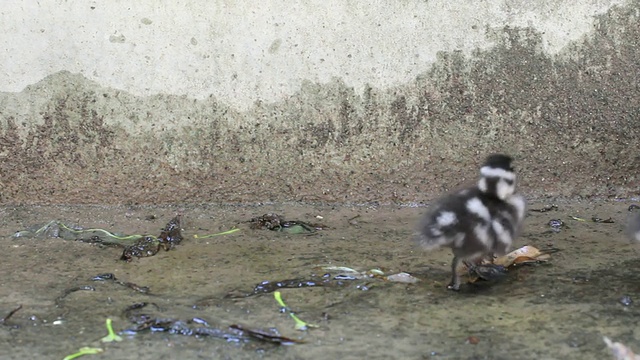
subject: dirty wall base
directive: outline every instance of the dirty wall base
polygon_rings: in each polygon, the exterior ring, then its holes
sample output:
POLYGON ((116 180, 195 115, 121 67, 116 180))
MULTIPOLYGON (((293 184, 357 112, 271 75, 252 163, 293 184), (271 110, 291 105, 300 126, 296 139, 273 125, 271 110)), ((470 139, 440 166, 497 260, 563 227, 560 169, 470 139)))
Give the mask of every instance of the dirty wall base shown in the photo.
POLYGON ((248 111, 235 110, 212 97, 204 100, 168 95, 138 97, 116 89, 103 87, 79 75, 63 71, 52 75, 18 93, 0 93, 0 204, 128 204, 285 202, 289 201, 355 203, 372 202, 410 203, 427 201, 436 195, 474 181, 479 163, 488 152, 507 152, 515 157, 523 191, 532 197, 631 197, 640 193, 640 124, 640 60, 639 1, 627 7, 616 7, 598 18, 592 35, 567 47, 561 55, 550 57, 543 53, 539 34, 528 28, 506 28, 488 33, 498 42, 494 48, 467 56, 459 52, 442 52, 431 69, 411 82, 387 90, 370 86, 360 93, 338 78, 323 84, 307 82, 291 97, 276 103, 257 102, 248 111))

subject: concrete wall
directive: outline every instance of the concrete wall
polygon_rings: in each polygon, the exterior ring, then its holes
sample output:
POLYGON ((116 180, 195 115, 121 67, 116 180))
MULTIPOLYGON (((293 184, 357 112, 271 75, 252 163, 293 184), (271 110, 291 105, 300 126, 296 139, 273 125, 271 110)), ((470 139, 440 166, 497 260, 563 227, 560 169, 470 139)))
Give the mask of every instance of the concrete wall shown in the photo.
POLYGON ((477 165, 488 152, 503 151, 516 156, 524 190, 531 196, 634 196, 639 190, 640 40, 640 0, 583 2, 506 0, 498 1, 280 1, 244 2, 193 0, 159 6, 156 1, 10 1, 0 9, 0 92, 0 203, 123 203, 303 201, 368 202, 418 202, 474 179, 477 165))

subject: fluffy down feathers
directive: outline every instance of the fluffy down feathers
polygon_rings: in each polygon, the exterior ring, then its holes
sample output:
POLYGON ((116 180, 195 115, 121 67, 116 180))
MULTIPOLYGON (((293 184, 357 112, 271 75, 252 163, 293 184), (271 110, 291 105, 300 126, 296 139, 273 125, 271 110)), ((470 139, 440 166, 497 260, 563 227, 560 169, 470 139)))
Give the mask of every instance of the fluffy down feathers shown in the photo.
POLYGON ((511 166, 511 157, 502 154, 490 155, 480 169, 480 178, 475 186, 453 193, 438 200, 425 215, 419 224, 416 240, 419 245, 426 250, 442 247, 450 247, 454 255, 452 266, 452 280, 448 287, 455 290, 459 288, 460 279, 456 274, 456 269, 460 261, 476 261, 490 254, 501 255, 508 251, 514 239, 520 234, 527 204, 523 196, 515 193, 516 174, 511 166))

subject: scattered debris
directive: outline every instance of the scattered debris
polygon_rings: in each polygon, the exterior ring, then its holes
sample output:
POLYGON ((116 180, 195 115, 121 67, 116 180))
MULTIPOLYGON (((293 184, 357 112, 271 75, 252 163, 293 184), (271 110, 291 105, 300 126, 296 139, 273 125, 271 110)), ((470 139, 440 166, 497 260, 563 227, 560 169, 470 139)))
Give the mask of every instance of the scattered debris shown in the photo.
POLYGON ((282 288, 296 288, 313 287, 322 286, 326 285, 329 279, 325 278, 323 279, 314 280, 296 279, 291 279, 279 281, 263 281, 256 285, 251 293, 244 295, 249 296, 259 294, 270 293, 282 288))
POLYGON ((554 210, 558 210, 558 206, 556 204, 552 204, 550 205, 546 205, 545 207, 537 209, 530 209, 530 211, 543 213, 554 210))
POLYGON ((478 278, 489 281, 498 279, 506 275, 507 271, 506 267, 499 265, 491 263, 484 263, 486 264, 467 265, 468 273, 471 278, 478 278))
MULTIPOLYGON (((253 290, 249 292, 245 292, 237 290, 233 290, 226 294, 225 298, 243 298, 262 294, 271 293, 277 290, 287 288, 296 288, 336 286, 341 286, 345 285, 344 281, 353 281, 358 280, 368 281, 374 278, 379 278, 385 280, 400 282, 399 278, 404 276, 407 283, 414 280, 407 280, 411 275, 401 275, 397 278, 388 279, 382 271, 378 269, 372 269, 367 271, 361 272, 351 268, 336 266, 327 266, 320 269, 339 272, 334 274, 326 273, 320 276, 316 275, 312 275, 308 278, 301 278, 272 281, 266 280, 261 282, 254 286, 253 290)), ((196 307, 204 307, 209 306, 211 301, 215 301, 215 298, 207 297, 201 299, 196 303, 196 307)), ((366 283, 364 284, 360 281, 356 287, 362 290, 368 290, 369 288, 366 283)))
POLYGON ((479 279, 488 280, 497 280, 507 274, 509 268, 519 265, 545 262, 550 259, 550 254, 560 251, 560 249, 552 248, 541 250, 529 245, 526 245, 507 254, 493 259, 483 259, 480 263, 472 264, 466 263, 458 268, 457 272, 460 276, 469 275, 469 282, 473 283, 479 279))
POLYGON ((114 274, 110 273, 104 273, 95 276, 90 280, 97 281, 112 281, 122 286, 127 287, 134 290, 138 292, 147 294, 150 290, 149 287, 144 286, 140 286, 134 283, 121 281, 116 278, 114 274))
POLYGON ((122 260, 130 261, 135 257, 144 257, 156 255, 160 249, 171 250, 183 240, 181 229, 181 215, 177 215, 162 229, 161 233, 158 237, 151 235, 119 235, 100 228, 91 228, 87 229, 80 227, 73 227, 57 220, 51 221, 45 225, 36 229, 19 231, 14 234, 14 237, 52 237, 98 244, 105 246, 123 247, 122 260))
POLYGON ((125 247, 121 259, 130 262, 134 256, 140 258, 155 255, 161 248, 167 251, 171 250, 183 240, 180 224, 181 222, 181 216, 177 214, 165 227, 158 238, 147 235, 137 240, 135 244, 125 247))
POLYGON ((88 242, 96 242, 94 241, 77 238, 83 236, 89 239, 103 239, 103 241, 107 246, 110 241, 119 243, 123 241, 132 240, 136 240, 144 235, 130 235, 126 236, 116 234, 100 228, 91 228, 87 229, 77 226, 70 226, 62 222, 55 220, 53 220, 43 226, 28 230, 18 231, 12 236, 16 238, 23 237, 49 237, 60 238, 68 240, 78 240, 88 242))
POLYGON ((240 325, 236 324, 228 327, 238 331, 240 335, 246 334, 253 338, 272 343, 280 345, 293 345, 297 343, 302 343, 302 341, 289 338, 258 329, 250 329, 240 325))
MULTIPOLYGON (((615 221, 610 217, 607 219, 602 219, 595 216, 594 215, 591 219, 592 222, 601 223, 615 223, 615 221)), ((586 219, 574 216, 570 216, 571 219, 582 222, 587 222, 587 220, 586 219)))
MULTIPOLYGON (((116 278, 112 273, 105 273, 94 276, 90 279, 93 281, 112 281, 117 284, 131 289, 144 294, 148 294, 150 291, 149 287, 144 286, 140 286, 136 284, 128 282, 121 281, 116 278)), ((64 291, 62 295, 55 299, 56 306, 60 306, 62 300, 70 294, 77 291, 96 291, 95 286, 85 285, 68 288, 64 291)))
POLYGON ((610 217, 607 219, 602 219, 595 216, 593 216, 591 220, 594 222, 599 223, 615 223, 615 221, 610 217))
POLYGON ((264 229, 284 232, 292 234, 309 234, 314 233, 319 230, 324 230, 326 226, 319 224, 312 224, 299 221, 285 221, 283 217, 274 213, 271 213, 250 219, 249 222, 252 224, 249 226, 253 229, 264 229))
POLYGON ((206 336, 224 339, 227 341, 244 342, 255 339, 274 344, 283 345, 290 345, 302 342, 301 341, 281 336, 279 334, 258 329, 250 328, 237 324, 228 326, 227 330, 214 327, 204 319, 195 317, 185 321, 177 319, 154 317, 145 313, 137 312, 150 304, 148 303, 137 303, 130 306, 125 309, 124 314, 136 326, 123 332, 133 334, 143 331, 160 332, 166 332, 170 334, 189 336, 206 336))
POLYGON ((56 298, 54 302, 55 302, 56 306, 61 307, 62 303, 62 299, 63 300, 70 294, 79 291, 96 291, 95 287, 87 285, 82 285, 84 286, 77 286, 66 289, 65 290, 60 296, 56 298))
POLYGON ((8 320, 18 311, 22 309, 22 305, 19 305, 19 306, 9 312, 7 315, 0 319, 0 325, 8 325, 8 320))

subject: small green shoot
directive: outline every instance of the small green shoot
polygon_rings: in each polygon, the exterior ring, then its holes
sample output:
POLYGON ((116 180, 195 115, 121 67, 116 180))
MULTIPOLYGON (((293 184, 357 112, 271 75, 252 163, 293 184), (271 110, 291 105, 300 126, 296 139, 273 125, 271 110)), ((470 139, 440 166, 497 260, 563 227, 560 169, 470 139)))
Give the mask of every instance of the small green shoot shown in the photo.
POLYGON ((100 348, 83 347, 81 348, 80 348, 78 352, 69 355, 64 358, 63 360, 71 360, 84 355, 89 355, 98 354, 104 351, 100 348))
POLYGON ((306 322, 298 318, 284 302, 282 299, 280 291, 275 291, 274 293, 274 297, 275 299, 278 303, 290 316, 295 322, 296 323, 295 328, 297 330, 304 331, 308 329, 310 327, 317 327, 317 325, 313 325, 306 322))
POLYGON ((206 235, 200 236, 196 234, 195 233, 194 238, 204 239, 213 237, 218 236, 230 234, 234 233, 241 230, 238 228, 234 228, 227 231, 206 235))
POLYGON ((280 291, 275 291, 274 293, 274 297, 280 306, 284 308, 288 308, 287 306, 282 299, 280 291))
POLYGON ((298 318, 294 313, 290 312, 289 313, 290 317, 295 321, 295 328, 296 330, 305 331, 310 327, 317 327, 317 326, 309 324, 298 318))
POLYGON ((115 333, 112 327, 112 319, 108 318, 106 320, 106 325, 108 333, 108 335, 102 338, 101 341, 104 342, 111 342, 115 341, 117 342, 122 341, 121 337, 115 333))

